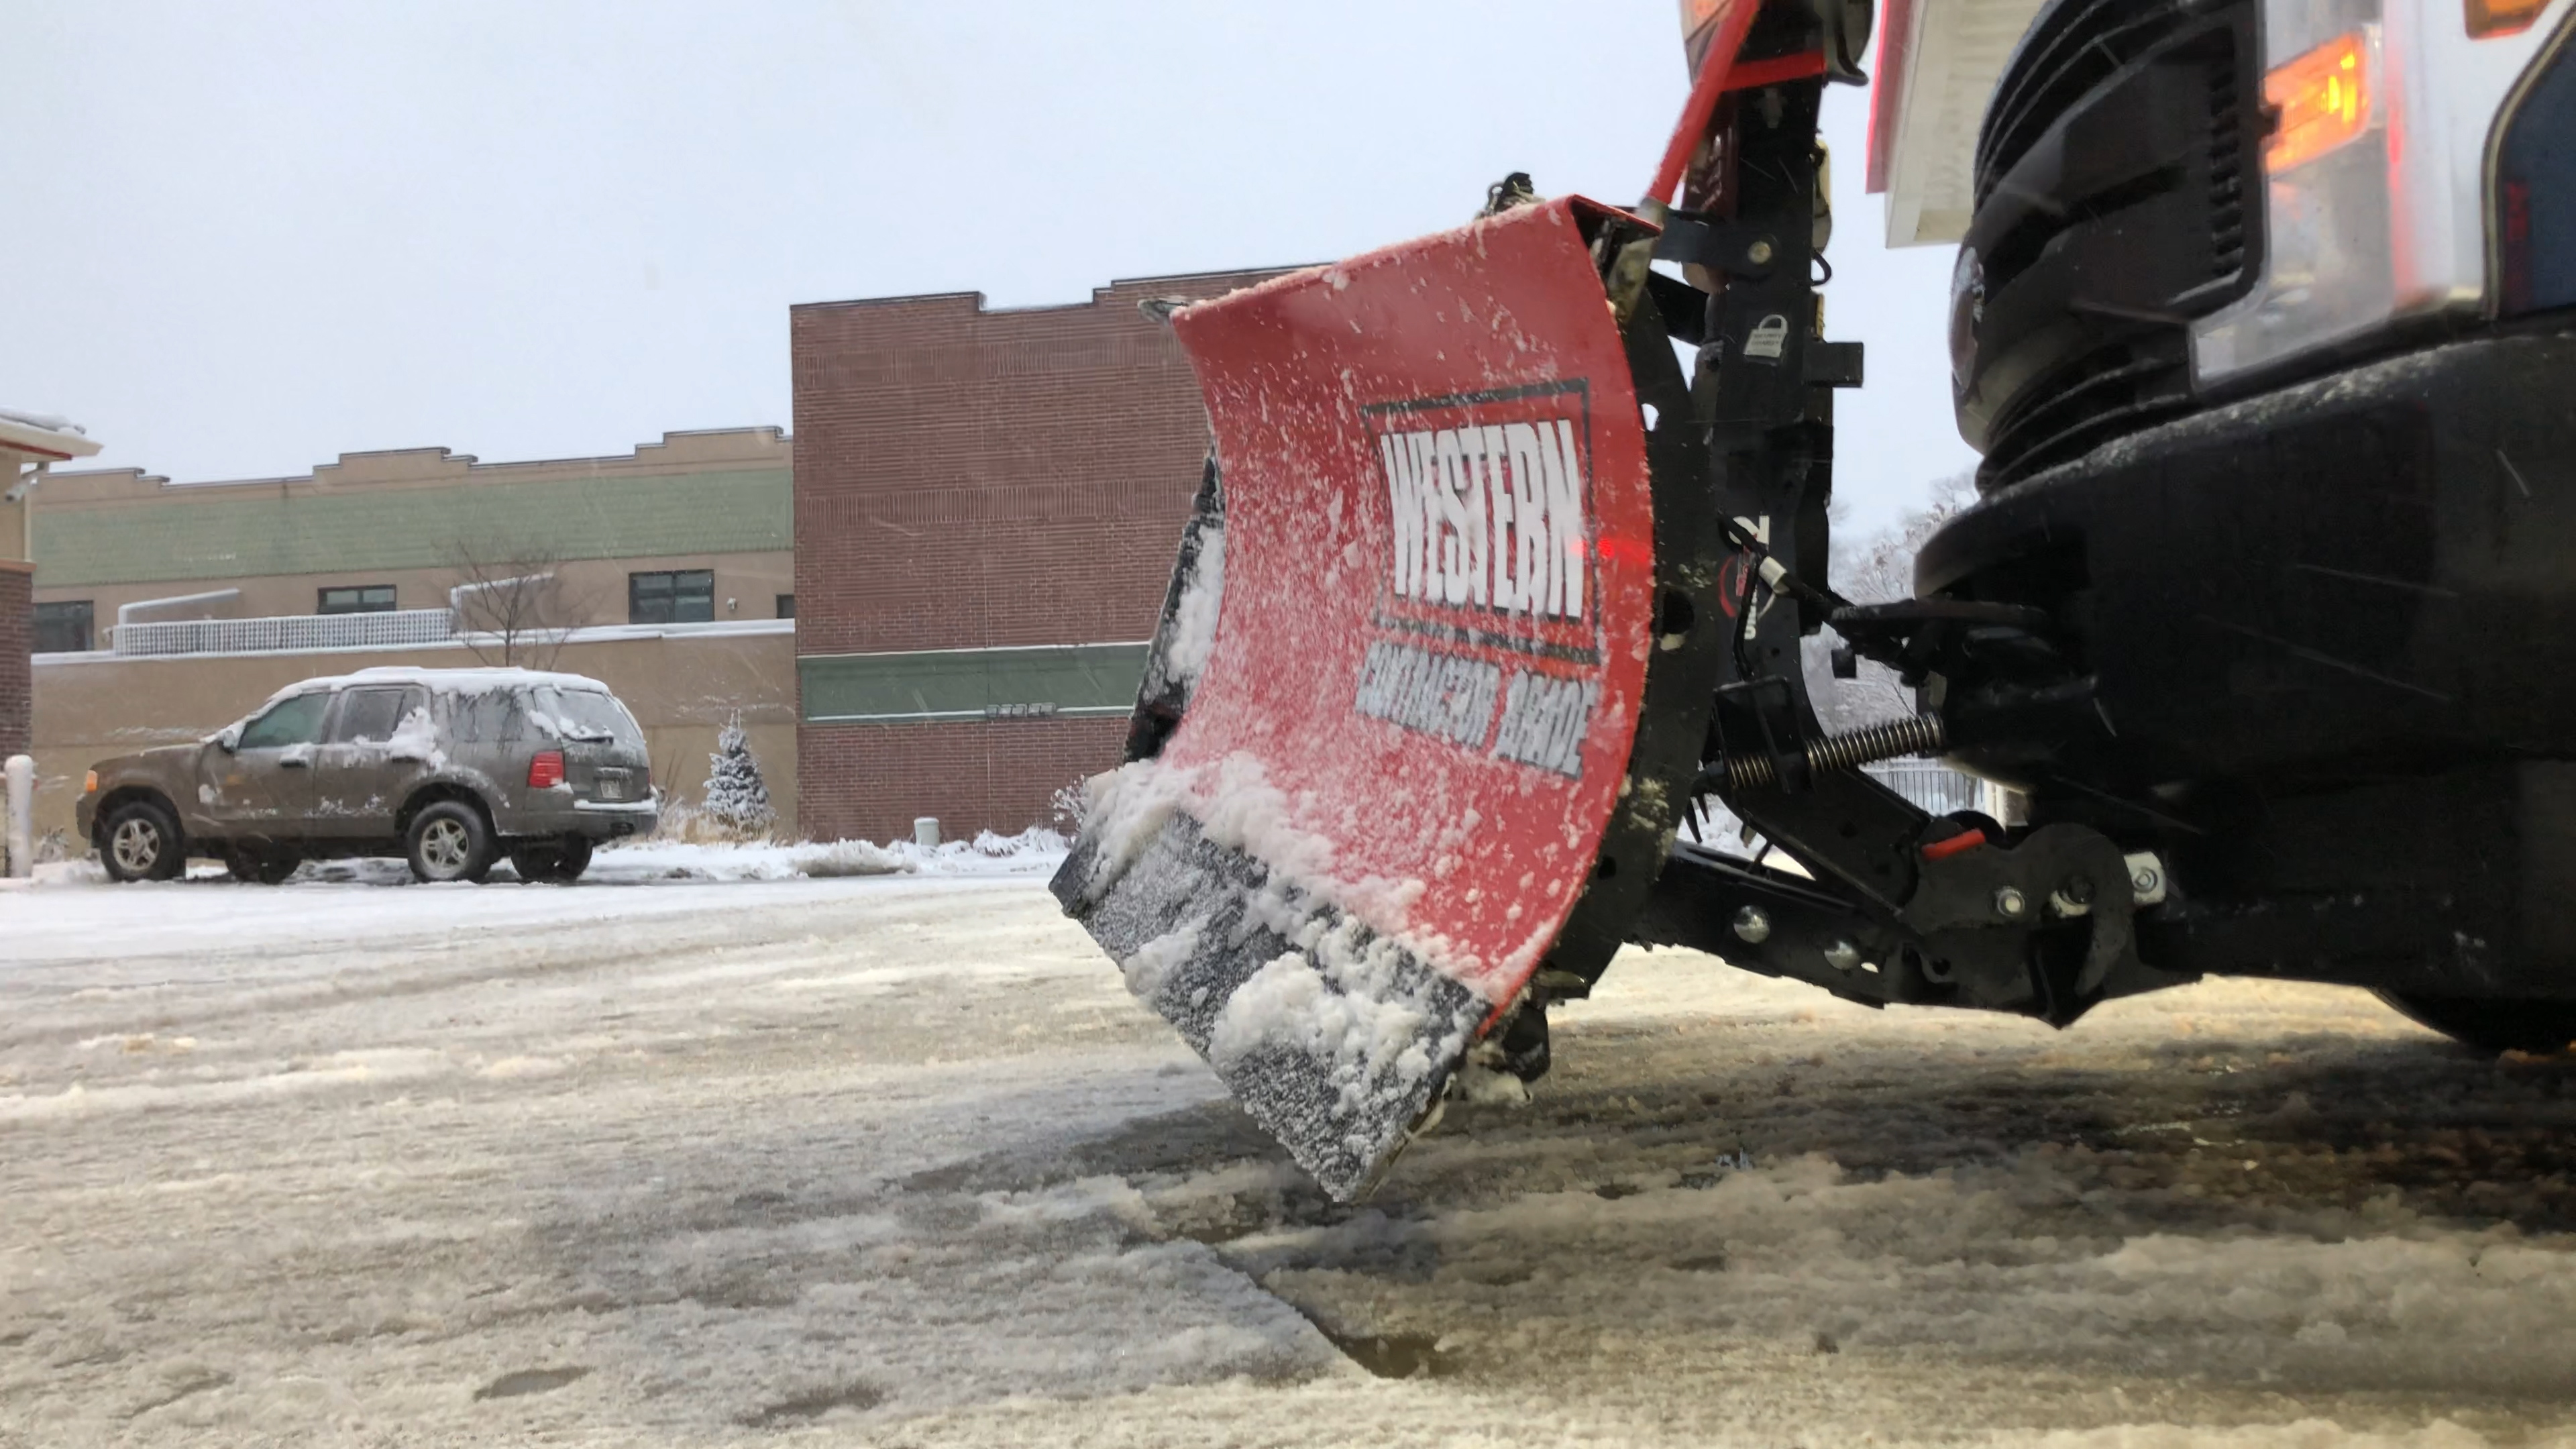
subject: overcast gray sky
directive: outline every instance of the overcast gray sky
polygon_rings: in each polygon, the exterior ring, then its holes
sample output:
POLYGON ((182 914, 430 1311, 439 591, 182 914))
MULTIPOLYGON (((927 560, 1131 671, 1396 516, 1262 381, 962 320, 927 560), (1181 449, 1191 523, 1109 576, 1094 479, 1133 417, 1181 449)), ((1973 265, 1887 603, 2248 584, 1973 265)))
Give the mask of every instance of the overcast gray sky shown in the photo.
MULTIPOLYGON (((184 481, 300 473, 345 451, 442 444, 493 461, 622 452, 665 431, 791 420, 785 309, 795 301, 980 289, 998 306, 1078 301, 1111 278, 1330 259, 1463 221, 1502 172, 1531 170, 1542 189, 1633 202, 1673 121, 1685 83, 1673 0, 907 4, 846 0, 180 3, 137 0, 0 0, 13 65, 0 94, 0 191, 13 202, 0 245, 0 405, 68 414, 106 444, 96 466, 137 466, 184 481)), ((1868 342, 1871 387, 1844 406, 1840 488, 1863 525, 1891 519, 1935 477, 1972 463, 1949 418, 1943 337, 1949 250, 1886 251, 1878 203, 1861 195, 1865 97, 1837 89, 1829 113, 1839 220, 1830 330, 1868 342)))

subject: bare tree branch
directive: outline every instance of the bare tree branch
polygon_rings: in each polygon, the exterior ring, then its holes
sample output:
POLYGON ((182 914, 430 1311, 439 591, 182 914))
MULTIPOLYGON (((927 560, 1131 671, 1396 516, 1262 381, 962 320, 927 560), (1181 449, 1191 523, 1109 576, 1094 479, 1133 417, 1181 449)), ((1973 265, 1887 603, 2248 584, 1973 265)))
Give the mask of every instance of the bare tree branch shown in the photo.
POLYGON ((449 592, 460 638, 482 663, 550 669, 571 631, 578 627, 585 609, 568 593, 559 576, 560 551, 539 541, 459 538, 445 550, 457 583, 449 592))

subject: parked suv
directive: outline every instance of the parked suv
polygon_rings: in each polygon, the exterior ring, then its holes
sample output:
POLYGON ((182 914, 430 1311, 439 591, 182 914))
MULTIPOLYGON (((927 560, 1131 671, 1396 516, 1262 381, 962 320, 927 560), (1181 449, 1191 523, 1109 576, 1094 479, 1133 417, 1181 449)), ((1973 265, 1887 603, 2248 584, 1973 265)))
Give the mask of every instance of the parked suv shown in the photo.
POLYGON ((643 735, 630 713, 604 685, 585 677, 523 670, 378 668, 293 684, 246 718, 201 741, 101 761, 90 773, 76 816, 112 878, 122 881, 176 878, 190 855, 217 855, 238 879, 280 883, 305 859, 403 855, 421 881, 479 881, 505 853, 522 880, 569 882, 586 870, 596 841, 650 832, 659 818, 643 735))

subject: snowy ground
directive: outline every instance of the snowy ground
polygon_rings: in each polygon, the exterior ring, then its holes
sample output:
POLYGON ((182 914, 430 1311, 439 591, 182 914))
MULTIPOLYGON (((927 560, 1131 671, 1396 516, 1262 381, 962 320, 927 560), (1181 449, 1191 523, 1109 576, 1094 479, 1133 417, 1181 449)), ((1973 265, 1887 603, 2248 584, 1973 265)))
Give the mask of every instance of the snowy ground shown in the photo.
POLYGON ((118 889, 67 874, 0 896, 0 1444, 861 1442, 905 1445, 2033 1443, 2112 1446, 2536 1443, 2576 1430, 2576 1068, 2470 1061, 2352 992, 2224 983, 2108 1007, 2065 1035, 2015 1020, 1851 1008, 1680 952, 1623 958, 1600 998, 1559 1016, 1558 1069, 1529 1106, 1456 1109, 1362 1209, 1335 1209, 1302 1182, 1054 908, 1030 859, 876 878, 676 879, 677 856, 594 886, 437 888, 307 880, 274 890, 210 880, 118 889))

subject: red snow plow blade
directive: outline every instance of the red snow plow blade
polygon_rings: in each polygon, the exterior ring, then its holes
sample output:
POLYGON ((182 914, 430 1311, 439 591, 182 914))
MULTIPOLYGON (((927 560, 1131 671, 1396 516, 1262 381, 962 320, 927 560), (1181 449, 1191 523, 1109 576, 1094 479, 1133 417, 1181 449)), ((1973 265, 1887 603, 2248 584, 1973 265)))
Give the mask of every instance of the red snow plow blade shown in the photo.
POLYGON ((1606 298, 1601 258, 1652 233, 1637 220, 1576 198, 1514 209, 1462 228, 1183 309, 1174 322, 1207 397, 1215 437, 1210 489, 1183 553, 1127 767, 1091 782, 1084 834, 1054 884, 1059 896, 1269 1131, 1337 1198, 1356 1197, 1378 1178, 1475 1043, 1512 1010, 1543 969, 1580 955, 1595 974, 1657 866, 1705 729, 1707 674, 1657 642, 1659 520, 1638 377, 1667 410, 1688 408, 1679 370, 1650 301, 1636 301, 1625 329, 1606 298), (1672 738, 1639 761, 1641 718, 1672 738))

